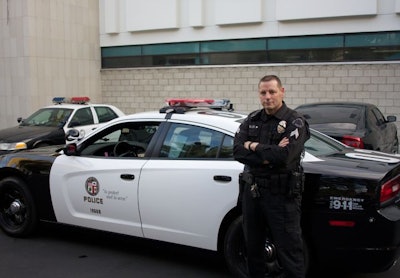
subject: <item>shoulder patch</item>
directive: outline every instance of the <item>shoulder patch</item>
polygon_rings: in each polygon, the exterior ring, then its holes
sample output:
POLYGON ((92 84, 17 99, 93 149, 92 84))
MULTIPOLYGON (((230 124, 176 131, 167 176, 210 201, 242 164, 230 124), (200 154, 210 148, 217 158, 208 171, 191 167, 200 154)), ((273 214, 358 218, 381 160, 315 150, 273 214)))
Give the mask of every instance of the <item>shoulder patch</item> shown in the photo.
POLYGON ((298 128, 302 128, 304 126, 304 122, 302 118, 296 118, 292 123, 294 126, 298 128))

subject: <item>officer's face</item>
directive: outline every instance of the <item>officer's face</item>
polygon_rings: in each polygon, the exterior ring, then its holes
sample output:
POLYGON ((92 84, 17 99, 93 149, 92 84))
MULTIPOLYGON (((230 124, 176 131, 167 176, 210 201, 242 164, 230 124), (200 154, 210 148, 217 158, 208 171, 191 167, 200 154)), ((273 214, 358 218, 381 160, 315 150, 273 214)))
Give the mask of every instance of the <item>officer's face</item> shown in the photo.
POLYGON ((261 105, 263 106, 267 113, 272 115, 273 114, 278 111, 282 104, 284 96, 284 89, 283 87, 279 87, 277 81, 275 80, 270 80, 272 81, 260 82, 259 87, 259 96, 261 105))

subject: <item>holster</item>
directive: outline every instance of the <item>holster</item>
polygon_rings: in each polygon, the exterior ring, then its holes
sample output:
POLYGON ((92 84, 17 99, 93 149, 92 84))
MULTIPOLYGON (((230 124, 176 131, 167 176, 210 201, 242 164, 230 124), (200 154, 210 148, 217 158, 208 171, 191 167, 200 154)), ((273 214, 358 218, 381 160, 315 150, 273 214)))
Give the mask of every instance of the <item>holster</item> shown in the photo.
POLYGON ((239 182, 240 182, 244 183, 242 184, 253 185, 255 181, 254 180, 254 175, 249 172, 242 172, 241 174, 240 172, 239 178, 239 182))
POLYGON ((245 186, 250 186, 254 184, 254 177, 250 172, 246 172, 246 171, 239 174, 239 190, 238 203, 239 206, 241 202, 245 186))

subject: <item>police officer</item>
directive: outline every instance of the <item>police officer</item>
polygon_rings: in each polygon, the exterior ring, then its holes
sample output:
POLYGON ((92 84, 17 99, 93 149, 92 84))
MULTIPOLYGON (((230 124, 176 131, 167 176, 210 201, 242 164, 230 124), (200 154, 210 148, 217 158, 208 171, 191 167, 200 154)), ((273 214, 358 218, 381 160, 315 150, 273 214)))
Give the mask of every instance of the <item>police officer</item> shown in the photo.
POLYGON ((241 180, 243 187, 240 196, 242 202, 243 218, 243 225, 247 249, 249 277, 264 277, 266 270, 266 264, 264 256, 265 241, 268 233, 276 248, 278 260, 284 277, 305 278, 305 272, 303 246, 300 223, 300 215, 301 197, 303 182, 303 174, 300 162, 304 149, 304 143, 310 137, 308 125, 304 118, 295 111, 287 107, 283 100, 285 92, 280 79, 274 75, 267 75, 260 79, 258 86, 259 98, 263 109, 252 112, 241 125, 235 136, 234 149, 234 158, 245 165, 241 180))

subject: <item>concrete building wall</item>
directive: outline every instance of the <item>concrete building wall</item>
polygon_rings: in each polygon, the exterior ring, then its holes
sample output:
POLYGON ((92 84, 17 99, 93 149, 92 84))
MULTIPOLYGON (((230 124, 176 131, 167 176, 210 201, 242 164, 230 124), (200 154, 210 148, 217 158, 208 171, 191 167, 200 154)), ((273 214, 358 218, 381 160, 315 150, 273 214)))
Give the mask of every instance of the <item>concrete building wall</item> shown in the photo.
POLYGON ((373 32, 399 30, 400 22, 400 0, 265 0, 110 0, 100 0, 100 47, 113 46, 151 44, 160 43, 251 38, 297 36, 344 33, 373 32))
POLYGON ((0 128, 15 126, 17 116, 26 117, 42 106, 51 105, 51 99, 55 96, 72 96, 87 95, 95 102, 101 102, 100 77, 99 18, 99 0, 0 0, 0 128))
POLYGON ((275 74, 281 77, 286 90, 286 101, 289 107, 295 108, 300 104, 323 101, 358 101, 376 104, 385 115, 395 115, 400 121, 400 63, 356 63, 354 64, 319 64, 228 66, 200 67, 146 68, 101 70, 101 84, 103 101, 118 106, 126 113, 134 113, 153 109, 157 110, 165 104, 165 99, 172 97, 229 98, 234 105, 236 111, 249 112, 260 108, 257 92, 257 85, 260 78, 267 74, 275 74))

